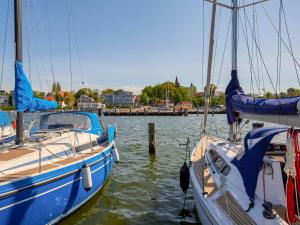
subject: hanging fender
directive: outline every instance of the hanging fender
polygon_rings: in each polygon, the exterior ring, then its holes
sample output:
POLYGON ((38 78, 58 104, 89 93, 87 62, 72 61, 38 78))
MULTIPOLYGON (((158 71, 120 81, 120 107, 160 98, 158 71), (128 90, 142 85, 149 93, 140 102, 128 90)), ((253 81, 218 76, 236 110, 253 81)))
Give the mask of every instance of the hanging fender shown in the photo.
POLYGON ((92 188, 93 184, 92 183, 92 177, 90 167, 84 163, 81 170, 82 172, 82 182, 84 189, 88 191, 88 190, 92 188))
POLYGON ((186 162, 185 161, 183 165, 180 169, 180 186, 183 192, 186 193, 186 192, 189 187, 190 176, 189 167, 188 167, 186 162))
POLYGON ((115 142, 114 142, 111 150, 113 157, 115 163, 118 163, 120 160, 119 154, 116 146, 115 142))

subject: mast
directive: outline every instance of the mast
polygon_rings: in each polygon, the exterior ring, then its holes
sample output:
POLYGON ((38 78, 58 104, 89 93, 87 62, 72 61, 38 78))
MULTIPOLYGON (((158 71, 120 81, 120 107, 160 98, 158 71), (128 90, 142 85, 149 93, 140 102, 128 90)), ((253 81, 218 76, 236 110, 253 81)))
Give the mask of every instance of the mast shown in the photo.
MULTIPOLYGON (((14 0, 14 15, 15 35, 15 54, 16 62, 18 62, 22 63, 22 0, 14 0)), ((16 131, 16 144, 18 145, 22 144, 23 132, 23 112, 17 112, 17 117, 16 124, 17 122, 16 131)))
MULTIPOLYGON (((232 72, 238 73, 237 72, 237 56, 238 38, 238 4, 237 0, 232 0, 233 5, 232 8, 232 72)), ((236 120, 234 123, 230 125, 229 136, 230 141, 234 141, 239 139, 239 137, 237 137, 238 131, 238 123, 236 120)))
POLYGON ((210 30, 210 34, 209 53, 208 59, 207 76, 207 80, 205 88, 205 94, 204 113, 203 132, 206 132, 207 123, 208 115, 209 102, 210 94, 211 75, 212 63, 213 56, 214 38, 215 25, 216 9, 216 0, 213 0, 212 9, 211 25, 210 30))

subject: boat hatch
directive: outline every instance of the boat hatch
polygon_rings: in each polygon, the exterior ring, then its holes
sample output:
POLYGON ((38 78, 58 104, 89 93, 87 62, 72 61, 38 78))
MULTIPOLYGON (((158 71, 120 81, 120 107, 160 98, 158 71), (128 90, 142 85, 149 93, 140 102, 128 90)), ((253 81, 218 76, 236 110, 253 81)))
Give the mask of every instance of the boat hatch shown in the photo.
POLYGON ((226 162, 220 155, 218 152, 213 149, 212 149, 208 152, 210 159, 210 160, 214 167, 218 173, 222 173, 225 176, 227 176, 229 173, 231 169, 231 168, 226 162))

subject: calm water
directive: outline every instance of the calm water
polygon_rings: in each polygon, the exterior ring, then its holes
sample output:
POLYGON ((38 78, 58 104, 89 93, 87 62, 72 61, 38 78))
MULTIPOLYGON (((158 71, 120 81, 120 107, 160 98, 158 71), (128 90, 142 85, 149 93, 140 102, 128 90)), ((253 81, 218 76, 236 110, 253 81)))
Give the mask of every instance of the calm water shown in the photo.
MULTIPOLYGON (((107 182, 101 191, 86 204, 73 214, 63 221, 61 224, 87 224, 124 225, 128 224, 132 225, 175 224, 179 224, 182 219, 178 215, 182 208, 184 196, 179 185, 179 170, 184 161, 185 153, 184 148, 178 145, 185 142, 188 136, 194 144, 197 140, 200 132, 200 117, 190 115, 187 117, 103 117, 106 123, 110 121, 118 123, 118 149, 120 154, 121 160, 119 164, 115 165, 107 182), (155 121, 157 133, 157 152, 156 157, 149 157, 148 152, 148 141, 147 124, 155 121)), ((187 201, 186 206, 190 213, 190 217, 187 217, 183 220, 189 224, 198 224, 199 220, 196 215, 191 188, 187 194, 187 201)), ((225 128, 225 115, 215 115, 213 120, 218 124, 219 131, 224 134, 225 128)))

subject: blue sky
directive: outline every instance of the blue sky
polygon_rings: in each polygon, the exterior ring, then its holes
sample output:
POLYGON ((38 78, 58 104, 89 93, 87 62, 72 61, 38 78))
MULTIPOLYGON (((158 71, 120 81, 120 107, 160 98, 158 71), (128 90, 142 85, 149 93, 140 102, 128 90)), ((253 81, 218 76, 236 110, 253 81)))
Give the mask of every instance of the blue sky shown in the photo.
MULTIPOLYGON (((211 4, 200 0, 54 0, 29 0, 28 12, 25 4, 27 0, 23 0, 23 52, 25 69, 29 74, 28 35, 26 30, 27 18, 27 11, 29 15, 30 68, 32 84, 34 89, 48 91, 53 81, 49 59, 52 55, 55 79, 61 83, 64 89, 70 90, 71 86, 70 82, 68 40, 68 7, 70 14, 70 19, 73 84, 73 90, 82 87, 81 78, 83 75, 84 86, 101 89, 106 88, 122 88, 137 91, 146 85, 151 85, 169 80, 174 81, 176 74, 183 85, 189 85, 192 81, 200 90, 202 86, 202 42, 203 30, 205 39, 204 77, 206 77, 206 70, 211 4), (203 21, 203 4, 204 6, 204 28, 202 27, 203 21)), ((13 73, 14 54, 13 35, 13 0, 0 0, 0 64, 2 60, 7 2, 10 6, 2 88, 9 89, 13 87, 14 78, 13 73)), ((221 73, 219 71, 230 13, 225 8, 218 12, 216 35, 216 53, 213 82, 218 83, 219 89, 224 89, 230 78, 230 43, 230 38, 228 41, 221 73)), ((258 25, 262 53, 272 80, 276 84, 277 36, 261 6, 256 6, 258 25)), ((296 0, 284 1, 295 57, 300 61, 299 26, 300 16, 298 12, 300 7, 300 1, 296 0)), ((248 54, 243 34, 240 25, 239 48, 239 71, 241 83, 246 90, 250 92, 251 76, 249 70, 249 63, 248 54)), ((298 87, 295 70, 290 56, 282 45, 282 69, 280 85, 280 90, 284 90, 291 86, 298 87)), ((260 74, 263 75, 257 85, 252 76, 255 92, 264 85, 267 90, 273 90, 266 73, 260 65, 260 74)), ((277 26, 279 0, 272 0, 264 4, 277 26)), ((252 7, 246 11, 250 19, 252 18, 252 7)), ((244 12, 241 10, 241 21, 244 21, 244 12)), ((283 38, 287 41, 286 32, 283 30, 283 38)), ((230 0, 223 0, 224 3, 230 3, 230 0)), ((249 40, 251 35, 248 29, 249 40)))

